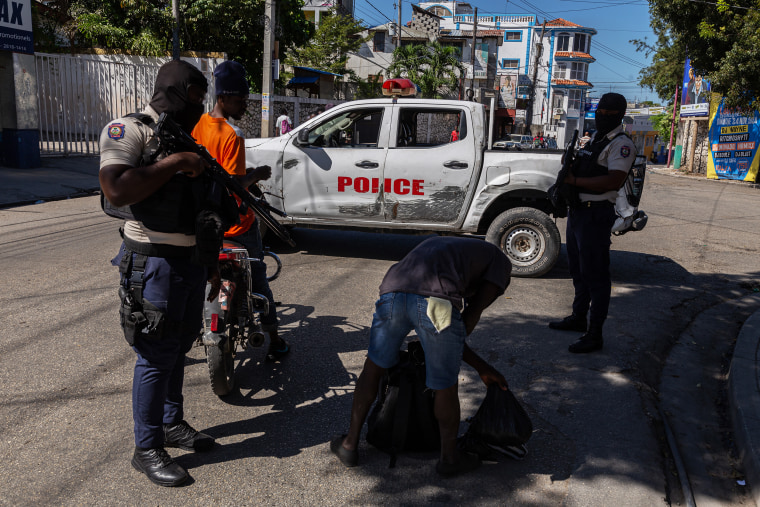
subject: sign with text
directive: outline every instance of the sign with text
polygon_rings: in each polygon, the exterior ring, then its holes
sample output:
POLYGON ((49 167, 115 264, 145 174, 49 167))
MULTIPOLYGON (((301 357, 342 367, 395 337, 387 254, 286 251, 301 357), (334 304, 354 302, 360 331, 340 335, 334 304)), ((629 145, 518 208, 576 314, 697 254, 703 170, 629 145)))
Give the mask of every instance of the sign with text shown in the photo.
POLYGON ((710 143, 710 154, 707 167, 707 177, 714 179, 729 179, 756 182, 760 163, 760 155, 757 150, 760 142, 760 113, 754 110, 750 113, 733 110, 724 107, 722 98, 717 94, 713 94, 712 103, 710 110, 710 126, 708 134, 710 143))
POLYGON ((31 0, 0 0, 0 50, 13 52, 34 54, 32 19, 31 0))
POLYGON ((689 117, 708 116, 710 112, 709 100, 710 94, 710 83, 693 69, 689 58, 687 58, 685 63, 682 87, 680 117, 689 117))

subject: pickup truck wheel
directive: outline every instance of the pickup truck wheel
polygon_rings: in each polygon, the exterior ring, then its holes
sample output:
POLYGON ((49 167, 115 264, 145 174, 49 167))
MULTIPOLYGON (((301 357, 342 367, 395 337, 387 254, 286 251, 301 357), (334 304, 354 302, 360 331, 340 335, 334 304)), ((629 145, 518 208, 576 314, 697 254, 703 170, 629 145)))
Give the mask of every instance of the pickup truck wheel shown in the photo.
POLYGON ((512 275, 519 277, 539 277, 550 271, 557 261, 561 245, 560 233, 555 224, 548 215, 537 209, 525 207, 521 207, 508 210, 500 214, 489 226, 486 236, 486 240, 500 247, 508 257, 513 266, 512 275))

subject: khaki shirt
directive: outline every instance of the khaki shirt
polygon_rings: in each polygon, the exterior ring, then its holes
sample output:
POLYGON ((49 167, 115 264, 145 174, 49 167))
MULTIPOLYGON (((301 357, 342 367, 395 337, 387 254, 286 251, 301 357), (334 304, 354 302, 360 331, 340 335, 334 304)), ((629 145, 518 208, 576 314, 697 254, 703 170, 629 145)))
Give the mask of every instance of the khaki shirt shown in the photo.
MULTIPOLYGON (((602 166, 608 168, 608 171, 622 171, 627 174, 633 165, 636 155, 636 149, 632 140, 626 136, 619 136, 611 141, 602 151, 597 159, 597 163, 602 166)), ((602 201, 607 200, 614 203, 618 194, 618 190, 613 190, 600 194, 592 194, 579 192, 580 201, 602 201)), ((623 126, 621 125, 607 134, 607 138, 612 139, 619 133, 623 132, 623 126)), ((592 142, 596 135, 592 137, 592 142)))
MULTIPOLYGON (((149 160, 159 148, 158 141, 154 136, 153 130, 138 119, 133 117, 123 117, 111 121, 103 130, 100 137, 100 169, 110 165, 127 165, 133 167, 153 163, 149 160)), ((179 246, 195 246, 195 236, 176 233, 165 233, 152 230, 146 227, 140 221, 126 220, 124 226, 124 235, 132 240, 143 243, 160 244, 179 246)), ((149 105, 143 112, 157 121, 159 116, 149 105)), ((159 154, 157 160, 163 157, 159 154)))

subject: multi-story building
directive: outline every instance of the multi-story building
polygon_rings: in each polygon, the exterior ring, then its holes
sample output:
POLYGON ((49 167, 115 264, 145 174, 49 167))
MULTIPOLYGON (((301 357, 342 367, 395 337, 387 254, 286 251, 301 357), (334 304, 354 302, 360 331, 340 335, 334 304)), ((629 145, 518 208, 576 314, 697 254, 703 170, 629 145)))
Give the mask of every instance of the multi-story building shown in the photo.
POLYGON ((304 5, 302 9, 304 12, 306 19, 318 26, 320 21, 321 16, 325 14, 329 11, 334 8, 340 13, 346 15, 354 16, 354 0, 304 0, 304 5))

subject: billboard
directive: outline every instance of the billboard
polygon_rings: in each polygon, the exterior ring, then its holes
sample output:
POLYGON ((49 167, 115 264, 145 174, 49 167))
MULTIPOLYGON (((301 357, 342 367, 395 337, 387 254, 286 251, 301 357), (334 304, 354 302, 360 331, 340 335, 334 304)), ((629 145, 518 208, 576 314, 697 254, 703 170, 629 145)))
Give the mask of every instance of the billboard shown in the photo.
POLYGON ((584 119, 595 119, 595 114, 600 98, 592 98, 587 100, 587 101, 584 105, 584 119))
POLYGON ((760 156, 758 152, 758 145, 760 141, 760 113, 754 110, 750 113, 733 110, 724 107, 722 98, 714 93, 710 110, 710 125, 708 134, 710 143, 710 151, 707 168, 707 177, 714 179, 724 179, 741 180, 751 182, 757 181, 758 169, 760 162, 760 156))
POLYGON ((684 68, 681 100, 680 117, 687 117, 708 116, 709 110, 710 83, 699 74, 697 74, 691 66, 690 59, 687 57, 684 68))
POLYGON ((503 74, 498 76, 499 80, 499 107, 510 109, 515 109, 516 105, 516 91, 518 80, 517 72, 513 74, 503 74))
POLYGON ((0 50, 13 52, 33 54, 34 50, 32 32, 32 19, 31 0, 0 0, 0 50))

